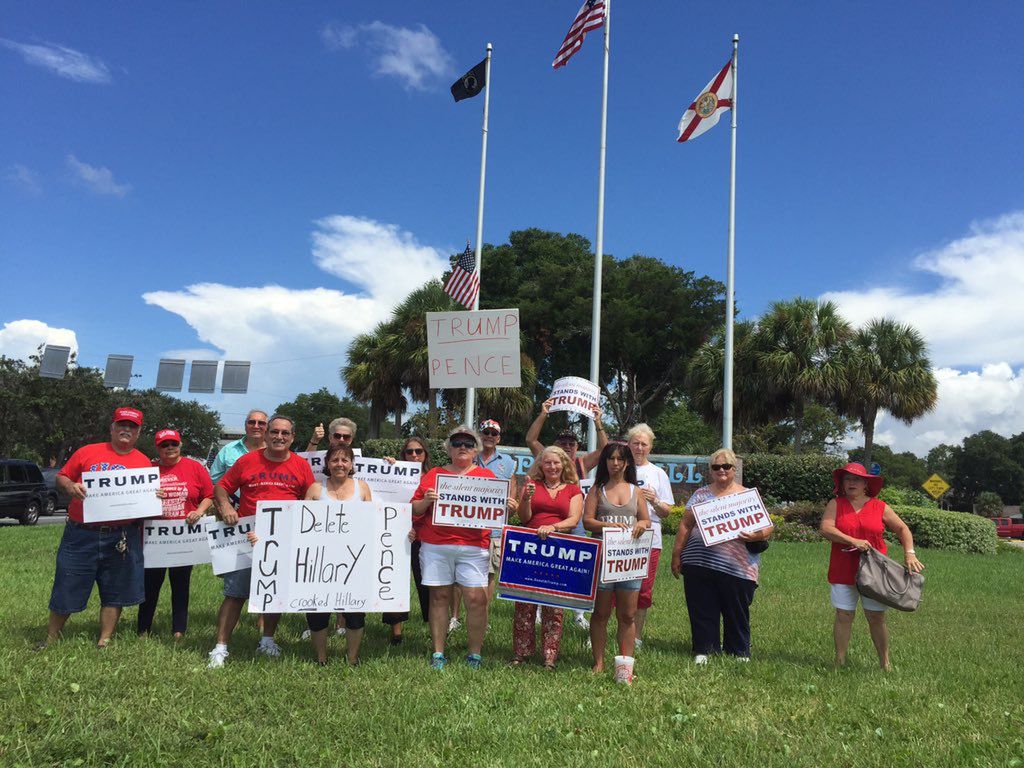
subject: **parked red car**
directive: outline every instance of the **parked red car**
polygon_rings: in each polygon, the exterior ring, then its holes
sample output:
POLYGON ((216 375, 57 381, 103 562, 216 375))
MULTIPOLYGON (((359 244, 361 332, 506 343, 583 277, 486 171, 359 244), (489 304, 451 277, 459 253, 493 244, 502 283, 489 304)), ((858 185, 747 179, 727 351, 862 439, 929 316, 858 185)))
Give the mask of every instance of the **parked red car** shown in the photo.
POLYGON ((1024 538, 1024 519, 1000 518, 993 518, 996 528, 997 536, 1005 538, 1024 538))

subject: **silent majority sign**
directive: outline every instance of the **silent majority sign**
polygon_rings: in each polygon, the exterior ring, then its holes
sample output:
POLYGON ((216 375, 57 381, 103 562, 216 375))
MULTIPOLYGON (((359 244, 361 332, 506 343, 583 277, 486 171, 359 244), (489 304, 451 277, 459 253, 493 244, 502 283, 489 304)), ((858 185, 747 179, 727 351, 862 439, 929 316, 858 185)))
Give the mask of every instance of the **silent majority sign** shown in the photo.
POLYGON ((741 492, 720 497, 694 505, 690 508, 694 515, 696 523, 706 546, 710 546, 738 538, 741 533, 750 533, 773 526, 756 487, 741 492))
POLYGON ((403 612, 409 609, 411 506, 407 503, 347 501, 258 502, 256 518, 257 542, 254 547, 248 611, 255 613, 349 612, 403 612))
POLYGON ((433 507, 433 524, 438 525, 485 529, 500 529, 505 525, 509 492, 509 482, 505 480, 467 476, 437 475, 436 490, 439 497, 433 507))
POLYGON ((594 410, 598 407, 600 400, 600 392, 597 386, 588 380, 577 377, 564 377, 555 381, 549 398, 552 402, 548 412, 566 411, 579 414, 592 418, 594 410))

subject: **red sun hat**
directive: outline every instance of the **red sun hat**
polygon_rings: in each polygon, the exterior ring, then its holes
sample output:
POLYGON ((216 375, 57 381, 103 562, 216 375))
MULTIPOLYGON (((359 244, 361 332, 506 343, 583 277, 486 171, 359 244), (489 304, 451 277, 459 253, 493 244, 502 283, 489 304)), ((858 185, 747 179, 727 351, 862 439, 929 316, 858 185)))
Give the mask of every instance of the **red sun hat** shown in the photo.
POLYGON ((179 432, 173 429, 164 429, 158 431, 155 436, 155 445, 159 446, 163 441, 171 440, 180 443, 182 442, 179 432))
POLYGON ((141 427, 143 420, 143 415, 142 411, 134 408, 124 407, 120 407, 114 410, 110 423, 121 421, 128 421, 141 427))
POLYGON ((876 497, 883 486, 884 482, 884 478, 880 475, 871 475, 862 464, 855 462, 851 462, 841 468, 837 469, 833 472, 834 486, 833 492, 835 496, 841 495, 841 483, 843 474, 848 474, 867 479, 867 494, 872 497, 876 497))

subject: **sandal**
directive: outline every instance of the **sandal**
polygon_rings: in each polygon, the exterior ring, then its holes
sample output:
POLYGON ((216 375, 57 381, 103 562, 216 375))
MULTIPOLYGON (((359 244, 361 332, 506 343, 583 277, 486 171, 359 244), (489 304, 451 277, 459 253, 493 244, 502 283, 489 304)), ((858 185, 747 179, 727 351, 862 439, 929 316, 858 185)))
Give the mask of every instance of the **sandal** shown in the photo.
POLYGON ((525 657, 517 656, 513 656, 511 660, 508 663, 508 667, 513 668, 519 667, 526 663, 527 659, 525 657))
POLYGON ((543 665, 543 669, 546 671, 555 671, 556 667, 555 663, 554 662, 550 662, 543 665))

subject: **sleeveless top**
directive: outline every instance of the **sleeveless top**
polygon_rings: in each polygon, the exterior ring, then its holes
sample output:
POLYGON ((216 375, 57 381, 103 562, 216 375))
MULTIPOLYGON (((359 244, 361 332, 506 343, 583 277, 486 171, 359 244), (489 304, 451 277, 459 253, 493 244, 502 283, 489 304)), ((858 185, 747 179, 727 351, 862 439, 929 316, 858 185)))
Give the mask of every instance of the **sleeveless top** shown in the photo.
POLYGON ((360 490, 359 485, 359 481, 355 479, 354 486, 354 491, 347 499, 337 499, 327 494, 327 487, 326 482, 321 484, 321 492, 319 498, 316 500, 329 500, 340 501, 359 500, 359 496, 360 490))
MULTIPOLYGON (((706 547, 699 529, 695 526, 691 531, 680 558, 680 564, 707 568, 757 583, 759 579, 760 554, 754 554, 749 552, 742 540, 736 539, 706 547)), ((710 486, 703 486, 693 493, 687 503, 688 507, 716 498, 710 486)))
POLYGON ((625 523, 631 527, 637 522, 637 509, 636 486, 630 483, 630 499, 624 504, 619 506, 609 501, 605 493, 604 486, 601 486, 595 516, 598 521, 616 523, 625 523))
MULTIPOLYGON (((888 550, 883 536, 885 529, 883 518, 886 503, 876 498, 872 498, 857 512, 845 497, 837 497, 835 525, 839 531, 851 537, 867 540, 873 547, 883 554, 888 550)), ((848 546, 832 542, 828 573, 828 582, 832 584, 854 585, 860 560, 860 551, 845 552, 848 546)))

